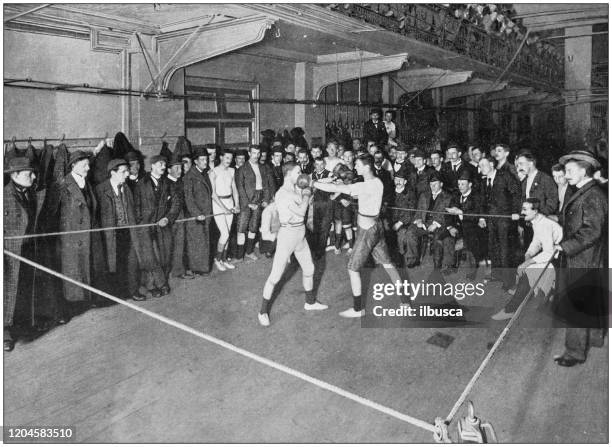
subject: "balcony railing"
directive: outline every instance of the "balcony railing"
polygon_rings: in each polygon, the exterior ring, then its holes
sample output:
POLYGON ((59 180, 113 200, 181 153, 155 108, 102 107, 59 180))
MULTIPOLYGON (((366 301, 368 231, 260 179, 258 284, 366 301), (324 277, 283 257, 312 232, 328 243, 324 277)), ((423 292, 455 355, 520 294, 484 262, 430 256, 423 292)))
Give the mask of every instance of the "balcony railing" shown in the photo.
POLYGON ((591 76, 591 83, 592 87, 597 88, 608 88, 608 65, 607 61, 602 63, 593 63, 592 67, 591 76))
MULTIPOLYGON (((343 4, 336 6, 333 10, 401 34, 411 38, 461 54, 483 63, 504 69, 511 60, 519 47, 520 41, 512 37, 505 38, 490 34, 483 29, 453 15, 448 8, 441 5, 413 4, 387 4, 388 10, 383 14, 374 9, 356 4, 343 4)), ((513 73, 558 87, 563 87, 564 68, 562 58, 556 53, 532 46, 524 45, 510 69, 513 73)))

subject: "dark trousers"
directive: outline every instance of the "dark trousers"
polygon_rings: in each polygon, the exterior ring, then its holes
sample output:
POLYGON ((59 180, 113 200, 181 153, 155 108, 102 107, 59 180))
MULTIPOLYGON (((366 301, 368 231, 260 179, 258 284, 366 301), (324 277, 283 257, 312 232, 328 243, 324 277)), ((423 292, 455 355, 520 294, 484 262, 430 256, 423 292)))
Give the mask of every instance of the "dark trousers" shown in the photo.
POLYGON ((325 253, 326 243, 328 237, 331 224, 333 217, 333 201, 329 200, 323 200, 321 201, 314 201, 313 207, 313 228, 311 242, 312 240, 312 249, 314 258, 317 259, 321 257, 325 253))
POLYGON ((185 258, 186 254, 186 242, 185 223, 181 222, 174 224, 172 229, 173 237, 171 260, 172 267, 171 268, 171 272, 172 276, 178 277, 186 273, 186 262, 185 258))
POLYGON ((163 228, 155 228, 154 237, 157 243, 160 266, 164 274, 167 283, 172 266, 174 239, 173 230, 172 226, 168 225, 163 228))
POLYGON ((599 347, 603 346, 605 329, 599 328, 577 328, 569 327, 566 329, 565 346, 565 354, 582 361, 586 360, 588 350, 590 346, 599 347))
POLYGON ((109 293, 122 298, 127 298, 132 296, 138 292, 139 288, 139 267, 136 252, 132 243, 129 230, 116 230, 116 248, 117 252, 116 267, 117 272, 108 272, 106 283, 109 293))
POLYGON ((504 307, 504 311, 508 313, 514 313, 518 308, 525 297, 526 297, 530 290, 529 282, 526 274, 522 274, 518 282, 514 296, 511 299, 504 307))
POLYGON ((488 241, 489 245, 489 254, 491 259, 492 275, 502 281, 505 288, 509 288, 513 285, 514 279, 514 274, 512 270, 511 259, 511 254, 508 240, 511 228, 511 220, 503 218, 490 218, 487 222, 489 237, 488 241))
POLYGON ((405 256, 407 266, 416 263, 420 258, 421 248, 421 244, 423 236, 432 237, 432 247, 434 268, 451 267, 454 262, 454 246, 455 240, 446 229, 440 228, 431 233, 412 224, 408 227, 406 235, 407 243, 407 248, 405 256))

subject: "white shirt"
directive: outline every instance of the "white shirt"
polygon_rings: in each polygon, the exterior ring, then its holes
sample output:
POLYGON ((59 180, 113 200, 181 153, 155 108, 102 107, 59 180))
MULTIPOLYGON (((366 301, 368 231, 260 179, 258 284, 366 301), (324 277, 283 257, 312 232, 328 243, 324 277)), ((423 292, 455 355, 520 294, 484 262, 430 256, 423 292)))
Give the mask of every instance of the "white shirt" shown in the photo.
POLYGON ((255 189, 258 190, 263 190, 263 185, 262 178, 258 163, 254 164, 251 163, 251 166, 255 174, 256 180, 256 184, 255 189))
POLYGON ((530 198, 530 191, 534 181, 536 174, 537 176, 538 171, 537 169, 527 176, 526 183, 526 198, 530 198))
POLYGON ((586 185, 588 183, 594 179, 591 178, 586 178, 576 184, 576 187, 579 189, 586 185))
POLYGON ((349 185, 350 191, 350 195, 358 198, 358 211, 361 215, 374 217, 379 215, 382 203, 383 189, 384 189, 382 181, 379 178, 375 177, 363 182, 359 182, 349 185))
POLYGON ((171 180, 173 182, 177 182, 178 180, 178 179, 174 177, 170 174, 167 175, 167 176, 169 180, 171 180))
POLYGON ((220 196, 228 196, 232 195, 233 191, 232 187, 234 179, 235 172, 234 168, 227 168, 227 169, 220 165, 219 165, 208 172, 212 183, 213 179, 214 174, 214 184, 213 186, 217 195, 220 196))
POLYGON ((327 171, 333 172, 334 168, 339 164, 343 162, 340 158, 336 157, 325 157, 326 167, 327 171))
POLYGON ((491 181, 491 187, 494 183, 494 182, 496 175, 497 170, 495 169, 494 168, 490 174, 486 176, 487 178, 487 186, 488 184, 488 180, 490 177, 491 181))
POLYGON ((119 197, 119 184, 115 184, 111 177, 110 182, 111 186, 114 192, 115 196, 119 197))
POLYGON ((396 126, 394 122, 392 121, 388 121, 390 122, 385 121, 384 123, 389 138, 393 138, 393 140, 396 136, 396 126))
POLYGON ((77 184, 80 189, 84 189, 86 184, 86 179, 81 176, 75 173, 76 172, 71 172, 71 174, 77 184))
POLYGON ((562 227, 557 223, 550 219, 540 214, 531 222, 533 229, 533 239, 525 255, 532 258, 535 263, 540 264, 545 264, 552 256, 554 252, 554 245, 559 243, 562 239, 563 233, 562 227))
POLYGON ((566 185, 560 186, 558 187, 559 203, 559 211, 561 211, 563 207, 564 203, 565 195, 568 187, 568 183, 564 184, 566 185))

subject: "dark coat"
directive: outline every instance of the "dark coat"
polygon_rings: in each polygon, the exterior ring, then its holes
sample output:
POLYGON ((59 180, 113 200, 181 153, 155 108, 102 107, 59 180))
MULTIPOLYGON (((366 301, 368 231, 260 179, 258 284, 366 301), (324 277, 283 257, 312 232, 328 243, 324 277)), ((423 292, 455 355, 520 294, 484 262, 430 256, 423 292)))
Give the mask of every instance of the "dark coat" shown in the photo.
MULTIPOLYGON (((406 185, 404 191, 400 193, 394 192, 394 199, 393 206, 399 208, 405 208, 416 209, 417 205, 417 199, 415 191, 406 185)), ((407 226, 414 221, 415 211, 411 211, 392 209, 391 220, 392 226, 398 222, 402 222, 403 226, 407 226)))
MULTIPOLYGON (((531 186, 530 194, 530 198, 537 198, 540 202, 540 213, 546 216, 557 215, 559 203, 557 186, 552 177, 540 171, 538 171, 531 186)), ((521 181, 522 195, 522 200, 526 201, 527 176, 521 181)))
MULTIPOLYGON (((428 208, 433 198, 431 190, 419 196, 417 207, 417 209, 421 210, 416 213, 415 219, 421 219, 427 227, 434 222, 440 223, 441 229, 445 229, 449 226, 453 225, 454 221, 454 216, 448 214, 434 213, 428 212, 428 208)), ((431 211, 440 212, 446 212, 446 208, 451 207, 452 198, 451 194, 443 190, 439 194, 431 211)))
POLYGON ((486 213, 491 214, 508 215, 516 213, 520 213, 522 205, 521 198, 521 187, 518 179, 505 170, 497 170, 490 195, 487 197, 486 191, 487 179, 483 178, 481 185, 481 191, 485 201, 486 213))
MULTIPOLYGON (((109 179, 97 186, 95 190, 97 199, 99 204, 99 221, 102 228, 117 226, 117 220, 115 204, 116 197, 109 179)), ((107 271, 111 273, 117 272, 117 243, 116 230, 112 230, 102 232, 107 271)), ((133 196, 130 188, 124 185, 124 195, 126 203, 127 225, 136 225, 136 221, 133 196)), ((143 260, 142 249, 142 242, 137 233, 136 229, 130 229, 130 240, 136 252, 138 260, 143 260)))
POLYGON ((520 181, 518 177, 518 173, 516 167, 511 163, 507 160, 506 161, 502 166, 497 168, 498 171, 503 171, 507 173, 508 174, 510 174, 520 181))
POLYGON ((383 197, 382 204, 389 204, 393 202, 394 182, 390 172, 383 168, 379 169, 375 169, 375 175, 382 181, 383 185, 383 197))
POLYGON ((92 167, 90 171, 91 176, 93 185, 96 186, 102 183, 109 178, 107 167, 108 163, 113 159, 112 149, 105 144, 98 153, 95 157, 92 162, 92 167))
POLYGON ((424 193, 430 192, 429 179, 430 175, 434 172, 434 168, 426 165, 422 172, 419 174, 416 168, 413 173, 409 175, 408 183, 411 187, 415 189, 417 199, 424 193))
POLYGON ((364 123, 363 128, 363 139, 365 144, 368 141, 375 141, 381 152, 384 148, 383 146, 387 144, 388 139, 388 135, 384 124, 382 120, 379 120, 375 125, 370 119, 364 123))
MULTIPOLYGON (((186 215, 187 218, 202 215, 212 215, 212 187, 209 176, 207 172, 201 173, 194 165, 184 177, 183 181, 186 215)), ((186 223, 188 255, 191 269, 197 271, 209 272, 210 268, 209 250, 210 238, 209 227, 212 217, 208 217, 203 221, 190 221, 186 223)))
MULTIPOLYGON (((4 326, 12 326, 18 300, 23 300, 26 308, 31 308, 31 304, 34 297, 34 286, 35 274, 32 268, 9 256, 4 255, 4 326)), ((31 196, 35 202, 34 221, 30 222, 27 210, 23 206, 18 199, 15 185, 11 182, 4 187, 3 199, 4 217, 4 237, 21 236, 35 233, 38 226, 38 222, 46 191, 31 192, 31 196)), ((37 238, 29 239, 14 239, 4 241, 4 249, 37 262, 38 262, 37 238)))
POLYGON ((277 166, 273 165, 269 165, 269 169, 271 173, 273 180, 275 188, 274 193, 281 187, 284 181, 284 178, 282 170, 282 165, 277 166))
POLYGON ((598 186, 596 181, 591 181, 575 192, 563 208, 560 223, 563 228, 563 239, 560 245, 563 249, 558 291, 558 312, 571 323, 580 327, 602 327, 606 324, 608 293, 608 255, 607 251, 608 243, 608 202, 605 194, 598 186))
MULTIPOLYGON (((156 194, 154 184, 150 173, 146 173, 136 185, 134 192, 134 209, 137 224, 151 224, 159 222, 162 218, 167 217, 171 210, 172 198, 169 181, 166 177, 160 177, 156 194)), ((156 226, 136 229, 136 233, 141 245, 141 252, 139 258, 140 268, 144 270, 152 270, 164 264, 164 267, 168 267, 171 258, 172 240, 172 230, 169 222, 164 228, 156 226), (157 243, 157 251, 154 247, 157 243)))
MULTIPOLYGON (((256 177, 250 162, 247 161, 242 167, 237 170, 236 175, 236 184, 239 194, 240 210, 246 210, 249 204, 255 203, 255 193, 256 177)), ((273 174, 269 172, 269 166, 259 164, 260 173, 262 178, 263 196, 262 201, 269 203, 273 198, 275 190, 273 174)))
POLYGON ((472 184, 475 185, 478 181, 477 169, 470 164, 465 162, 462 159, 456 171, 454 171, 450 162, 446 162, 442 164, 441 172, 443 180, 444 189, 450 192, 454 193, 458 192, 458 187, 457 180, 464 171, 467 171, 472 180, 472 184))
MULTIPOLYGON (((98 205, 93 189, 90 184, 86 182, 86 194, 88 194, 90 206, 88 206, 86 198, 70 173, 52 189, 47 218, 51 221, 57 217, 59 231, 63 232, 83 230, 89 230, 98 226, 96 220, 98 205)), ((92 284, 92 270, 97 271, 102 265, 103 260, 98 255, 101 251, 101 236, 99 232, 64 234, 59 239, 59 250, 61 261, 62 273, 74 279, 87 284, 92 284)), ((64 291, 66 300, 72 302, 88 300, 90 295, 88 291, 70 283, 64 281, 64 291)))

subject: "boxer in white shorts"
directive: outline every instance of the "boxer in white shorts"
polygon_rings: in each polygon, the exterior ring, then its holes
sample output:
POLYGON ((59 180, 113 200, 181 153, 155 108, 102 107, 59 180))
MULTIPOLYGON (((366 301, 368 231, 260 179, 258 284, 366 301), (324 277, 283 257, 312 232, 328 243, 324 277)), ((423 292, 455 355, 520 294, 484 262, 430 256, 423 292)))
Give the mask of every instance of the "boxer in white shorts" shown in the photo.
POLYGON ((209 175, 212 187, 212 203, 215 222, 219 230, 220 234, 214 263, 218 270, 223 271, 236 268, 235 266, 227 261, 227 247, 229 239, 229 235, 234 215, 239 212, 238 202, 239 198, 235 180, 235 169, 230 167, 233 157, 232 152, 226 151, 221 154, 220 164, 209 171, 209 175))
POLYGON ((348 194, 358 199, 358 228, 354 247, 348 262, 348 270, 353 296, 354 306, 340 313, 340 316, 348 318, 356 318, 365 316, 364 304, 362 297, 362 288, 360 272, 371 253, 376 262, 382 265, 389 276, 393 284, 401 280, 397 271, 390 259, 387 246, 385 241, 383 225, 379 217, 382 202, 383 190, 383 185, 380 179, 374 175, 374 158, 367 153, 356 158, 355 167, 358 175, 362 175, 365 181, 347 185, 327 183, 328 179, 314 182, 314 187, 325 192, 348 194))
POLYGON ((269 326, 270 301, 276 284, 280 281, 291 255, 294 254, 302 270, 302 281, 306 296, 306 301, 303 309, 310 310, 324 310, 329 306, 319 303, 316 299, 313 288, 314 265, 312 259, 311 252, 305 237, 305 220, 312 191, 307 187, 300 189, 296 186, 301 169, 295 162, 289 162, 283 165, 284 182, 282 186, 277 192, 274 199, 279 215, 280 227, 277 237, 277 246, 272 265, 272 270, 264 286, 262 305, 258 317, 260 324, 264 326, 269 326))

